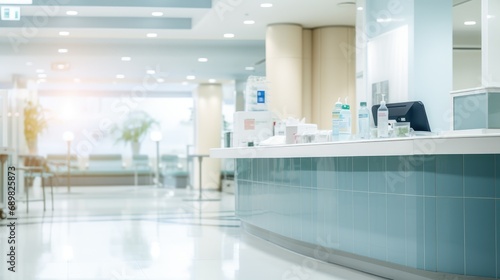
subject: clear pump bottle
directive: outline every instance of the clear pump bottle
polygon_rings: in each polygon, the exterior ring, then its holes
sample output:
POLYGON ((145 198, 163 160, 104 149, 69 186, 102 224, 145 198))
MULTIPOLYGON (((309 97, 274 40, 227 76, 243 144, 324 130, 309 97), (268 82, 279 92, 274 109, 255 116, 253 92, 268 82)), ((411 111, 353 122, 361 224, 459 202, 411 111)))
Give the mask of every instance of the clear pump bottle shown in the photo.
POLYGON ((388 109, 386 105, 386 103, 384 99, 384 94, 383 97, 377 112, 377 126, 378 138, 388 138, 389 134, 388 133, 388 120, 389 114, 388 109))

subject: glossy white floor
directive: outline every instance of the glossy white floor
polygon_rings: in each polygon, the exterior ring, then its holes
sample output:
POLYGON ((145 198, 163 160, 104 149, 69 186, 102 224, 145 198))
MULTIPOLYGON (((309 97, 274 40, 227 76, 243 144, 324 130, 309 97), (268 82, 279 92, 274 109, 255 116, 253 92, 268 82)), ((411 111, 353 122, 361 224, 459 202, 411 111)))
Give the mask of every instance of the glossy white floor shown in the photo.
POLYGON ((9 234, 6 220, 1 221, 0 236, 0 279, 113 279, 117 280, 154 279, 201 279, 205 280, 220 279, 295 279, 380 279, 349 269, 316 261, 280 248, 243 232, 237 219, 234 215, 234 195, 206 192, 204 196, 222 198, 217 202, 190 202, 183 200, 197 195, 189 190, 161 189, 148 187, 73 187, 69 195, 64 188, 57 188, 55 196, 55 211, 50 210, 50 202, 44 213, 41 202, 31 202, 28 214, 24 203, 19 203, 16 233, 16 272, 8 271, 7 254, 7 242, 9 234))

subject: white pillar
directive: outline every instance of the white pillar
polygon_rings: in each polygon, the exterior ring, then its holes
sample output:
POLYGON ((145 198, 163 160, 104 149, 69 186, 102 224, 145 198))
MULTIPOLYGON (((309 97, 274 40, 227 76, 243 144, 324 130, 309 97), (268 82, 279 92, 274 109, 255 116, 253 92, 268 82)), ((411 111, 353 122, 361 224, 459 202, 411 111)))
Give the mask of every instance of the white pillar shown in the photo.
POLYGON ((302 118, 303 114, 302 109, 302 61, 302 43, 302 28, 300 25, 288 24, 278 24, 268 26, 266 36, 266 69, 269 93, 269 109, 277 117, 282 119, 289 117, 302 118))
MULTIPOLYGON (((217 148, 221 147, 222 123, 222 86, 219 84, 200 84, 195 94, 196 114, 196 123, 195 144, 196 154, 209 154, 211 148, 217 148)), ((202 188, 207 189, 219 189, 220 183, 220 178, 221 164, 219 159, 204 158, 202 168, 202 188)), ((199 181, 198 176, 199 172, 197 159, 193 159, 195 177, 193 181, 195 190, 199 188, 199 181)))
POLYGON ((500 87, 500 7, 500 1, 496 0, 482 0, 482 51, 482 82, 484 87, 500 87))

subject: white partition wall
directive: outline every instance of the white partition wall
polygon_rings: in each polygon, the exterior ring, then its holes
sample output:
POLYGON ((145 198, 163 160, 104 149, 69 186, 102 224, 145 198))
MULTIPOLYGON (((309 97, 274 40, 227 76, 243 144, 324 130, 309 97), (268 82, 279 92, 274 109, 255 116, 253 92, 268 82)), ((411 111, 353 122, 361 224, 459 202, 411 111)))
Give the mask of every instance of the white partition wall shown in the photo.
POLYGON ((500 9, 500 1, 496 0, 482 0, 482 66, 483 86, 488 87, 500 87, 500 9))
POLYGON ((453 73, 452 58, 452 0, 403 0, 399 1, 383 0, 371 0, 366 2, 364 32, 363 36, 368 39, 366 82, 366 95, 370 104, 373 84, 387 81, 389 92, 387 102, 412 101, 422 101, 425 105, 432 131, 447 130, 451 128, 450 109, 451 100, 449 94, 452 89, 452 77, 453 73))

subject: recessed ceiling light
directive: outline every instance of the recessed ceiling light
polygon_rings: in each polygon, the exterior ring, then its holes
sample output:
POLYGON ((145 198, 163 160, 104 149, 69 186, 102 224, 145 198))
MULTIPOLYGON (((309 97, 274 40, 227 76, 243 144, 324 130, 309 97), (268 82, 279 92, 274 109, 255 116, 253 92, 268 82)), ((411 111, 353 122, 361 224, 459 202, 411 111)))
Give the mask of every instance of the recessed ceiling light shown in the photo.
POLYGON ((157 81, 159 83, 163 83, 166 81, 162 78, 158 78, 157 81))
POLYGON ((67 11, 66 14, 72 16, 78 15, 78 12, 77 11, 69 10, 71 11, 67 11))
POLYGON ((359 11, 362 11, 364 8, 361 6, 357 7, 358 12, 359 11))
POLYGON ((62 70, 66 68, 65 64, 57 64, 56 68, 57 66, 57 69, 62 70))
POLYGON ((146 71, 147 74, 152 75, 156 74, 156 71, 151 69, 150 69, 146 71))
POLYGON ((469 26, 476 25, 476 21, 466 21, 465 20, 464 25, 469 26))
POLYGON ((226 38, 234 38, 235 36, 235 35, 231 33, 227 33, 223 35, 225 39, 226 38))
POLYGON ((216 79, 209 79, 209 83, 216 83, 216 79))
POLYGON ((494 15, 487 15, 487 19, 491 19, 495 17, 494 15))
POLYGON ((198 58, 198 62, 208 62, 208 58, 198 58))
POLYGON ((75 83, 79 83, 82 81, 78 78, 74 78, 73 80, 75 83))
POLYGON ((393 19, 391 18, 377 18, 376 22, 377 21, 379 23, 388 23, 393 21, 393 19))
POLYGON ((354 6, 357 4, 353 1, 345 1, 337 3, 338 6, 354 6))
POLYGON ((193 75, 189 75, 187 76, 186 77, 187 80, 193 80, 197 78, 193 75))
POLYGON ((246 69, 244 70, 251 71, 255 70, 255 68, 251 66, 249 66, 244 68, 246 69))
POLYGON ((58 49, 58 52, 61 53, 68 53, 68 49, 58 49))
POLYGON ((125 75, 120 74, 116 75, 116 78, 119 79, 123 79, 126 77, 124 76, 125 75))
POLYGON ((36 73, 44 73, 45 72, 44 69, 38 69, 37 68, 36 73))
POLYGON ((26 66, 31 66, 34 64, 31 62, 26 62, 26 66))
POLYGON ((182 82, 182 85, 187 86, 189 83, 185 81, 186 82, 182 82))
POLYGON ((156 33, 148 33, 145 35, 149 38, 155 38, 159 35, 156 33))
POLYGON ((68 36, 71 34, 67 31, 60 31, 59 34, 61 36, 68 36))
POLYGON ((41 73, 42 74, 38 74, 38 78, 46 78, 47 76, 47 74, 41 73))
POLYGON ((131 57, 125 56, 120 58, 122 59, 120 60, 125 61, 131 61, 131 57))
POLYGON ((273 4, 271 3, 263 3, 259 6, 263 8, 268 8, 273 7, 273 4))
POLYGON ((255 24, 255 21, 253 20, 245 20, 243 23, 247 25, 250 25, 255 24))
POLYGON ((46 81, 46 79, 39 79, 38 78, 37 83, 45 83, 46 81))
POLYGON ((152 16, 159 17, 164 15, 164 13, 162 12, 152 12, 152 16))

